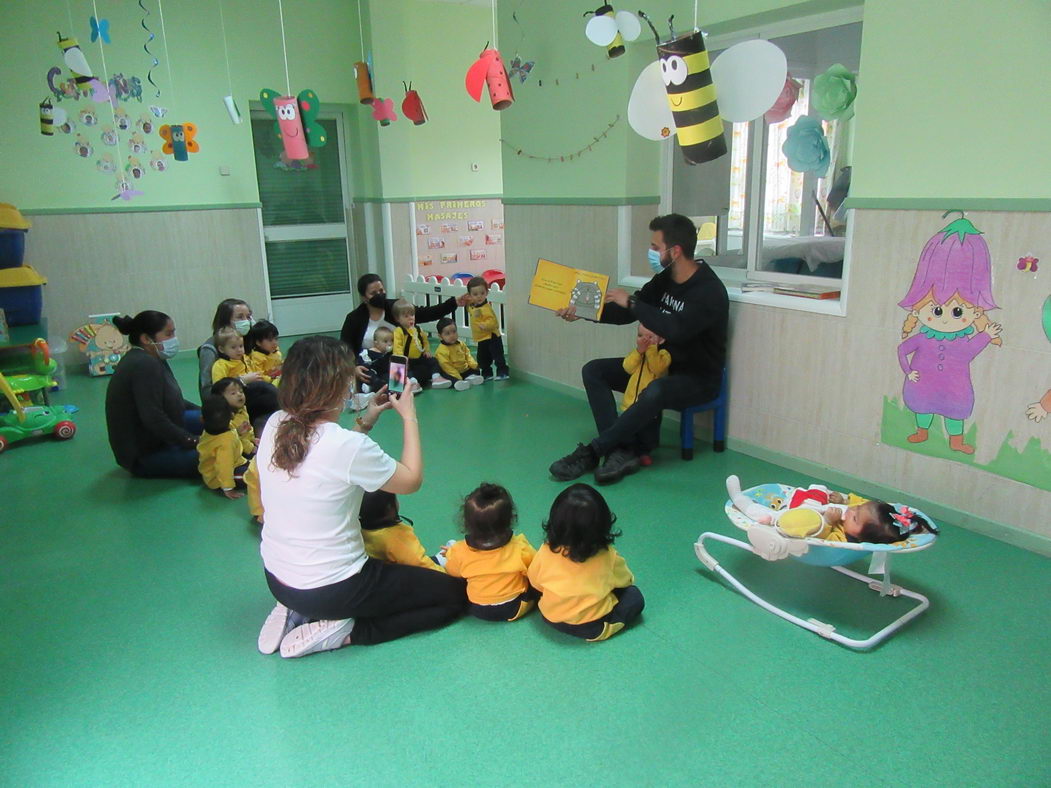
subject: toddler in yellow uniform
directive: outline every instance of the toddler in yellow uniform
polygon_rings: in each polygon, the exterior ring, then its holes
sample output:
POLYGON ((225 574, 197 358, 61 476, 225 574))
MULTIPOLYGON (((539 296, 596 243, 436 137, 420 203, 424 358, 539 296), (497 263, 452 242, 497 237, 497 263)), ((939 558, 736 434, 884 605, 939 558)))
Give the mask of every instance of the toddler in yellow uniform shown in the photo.
POLYGON ((415 324, 415 305, 403 299, 398 299, 390 309, 397 323, 394 330, 392 354, 407 356, 410 379, 413 385, 414 392, 423 385, 437 389, 451 388, 452 383, 440 374, 438 364, 430 352, 428 334, 415 324))
POLYGON ((237 378, 243 384, 262 380, 262 376, 252 368, 245 353, 243 337, 233 328, 223 328, 216 333, 215 341, 218 357, 212 367, 212 380, 213 384, 224 378, 230 377, 237 378))
POLYGON ((473 339, 477 345, 479 366, 482 377, 487 380, 491 378, 494 362, 496 369, 494 380, 500 381, 509 379, 509 372, 505 357, 503 343, 498 321, 493 306, 487 300, 489 288, 488 284, 483 277, 475 276, 467 283, 469 308, 468 312, 473 339))
POLYGON ((528 576, 530 582, 541 594, 539 606, 543 618, 557 630, 594 642, 605 640, 617 633, 640 614, 644 607, 644 599, 626 563, 612 545, 621 532, 612 530, 615 519, 603 497, 590 485, 578 483, 567 488, 555 498, 544 528, 547 538, 529 567, 528 576))
POLYGON ((455 390, 462 391, 485 382, 479 373, 477 363, 466 344, 459 340, 456 323, 450 318, 440 318, 436 324, 440 340, 436 356, 443 377, 451 381, 455 390))
POLYGON ((733 474, 726 479, 727 490, 734 507, 756 522, 775 526, 783 535, 795 538, 813 538, 832 541, 879 544, 889 544, 904 540, 911 534, 926 532, 937 533, 936 527, 920 515, 906 508, 899 512, 890 504, 882 501, 865 499, 853 493, 839 493, 817 484, 806 488, 793 488, 785 500, 776 502, 776 508, 764 506, 742 493, 739 478, 733 474))
POLYGON ((278 343, 279 333, 277 328, 272 322, 265 320, 259 320, 253 324, 245 338, 245 349, 248 356, 248 366, 254 371, 260 374, 262 380, 276 384, 278 383, 283 363, 283 358, 278 343))
POLYGON ((400 516, 397 498, 394 494, 381 490, 373 492, 366 492, 363 497, 359 515, 365 550, 369 557, 390 563, 414 566, 445 572, 437 560, 429 556, 416 535, 410 519, 400 516))
POLYGON ((230 422, 230 427, 236 431, 239 437, 243 453, 250 458, 255 454, 258 444, 246 407, 246 398, 243 384, 237 378, 230 377, 221 379, 212 385, 211 394, 223 397, 230 406, 233 415, 230 422))
POLYGON ((651 382, 666 375, 671 363, 670 352, 659 347, 664 340, 641 324, 638 328, 636 347, 624 359, 623 368, 630 376, 624 392, 622 403, 622 410, 626 410, 635 403, 642 392, 651 382))
POLYGON ((470 613, 480 619, 490 621, 514 621, 522 617, 534 607, 538 595, 527 580, 527 572, 536 552, 524 535, 512 532, 516 517, 514 504, 507 490, 499 485, 484 483, 465 497, 461 515, 465 539, 454 543, 445 550, 445 566, 448 574, 466 579, 470 613))
POLYGON ((254 456, 249 462, 243 478, 246 487, 248 504, 250 515, 255 519, 258 524, 262 525, 264 512, 261 499, 260 484, 256 459, 254 456))
POLYGON ((206 486, 211 489, 221 491, 227 498, 234 499, 243 497, 244 493, 237 488, 244 488, 243 476, 247 468, 247 462, 241 450, 241 440, 236 431, 230 425, 232 414, 230 406, 224 397, 217 395, 209 395, 202 404, 202 418, 204 425, 204 432, 197 445, 199 460, 198 469, 206 486))

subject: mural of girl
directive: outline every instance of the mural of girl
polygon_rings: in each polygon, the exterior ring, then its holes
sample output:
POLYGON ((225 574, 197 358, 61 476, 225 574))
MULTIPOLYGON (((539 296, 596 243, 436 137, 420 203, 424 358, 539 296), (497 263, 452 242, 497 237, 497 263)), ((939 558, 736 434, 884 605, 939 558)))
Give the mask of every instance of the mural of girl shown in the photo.
MULTIPOLYGON (((1048 416, 1051 411, 1051 389, 1049 389, 1039 401, 1030 404, 1026 410, 1026 414, 1029 419, 1038 423, 1048 416)), ((1042 310, 1042 322, 1044 333, 1050 343, 1051 341, 1051 296, 1048 296, 1043 305, 1042 310)))
POLYGON ((910 289, 899 305, 910 312, 902 327, 902 341, 898 348, 898 361, 905 375, 903 394, 905 406, 915 414, 916 430, 907 439, 911 444, 927 441, 935 415, 942 416, 951 449, 968 455, 974 453, 974 447, 964 442, 964 423, 972 414, 975 400, 969 365, 990 343, 1001 345, 1001 325, 989 321, 986 311, 998 308, 992 296, 990 251, 980 233, 967 218, 959 218, 932 236, 922 251, 910 289))

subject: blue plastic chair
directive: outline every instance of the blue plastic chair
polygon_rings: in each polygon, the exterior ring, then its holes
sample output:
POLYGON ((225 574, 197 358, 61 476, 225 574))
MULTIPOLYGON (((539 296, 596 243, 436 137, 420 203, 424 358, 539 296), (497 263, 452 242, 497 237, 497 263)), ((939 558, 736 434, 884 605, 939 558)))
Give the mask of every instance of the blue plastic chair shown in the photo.
POLYGON ((728 373, 725 367, 722 376, 720 391, 717 397, 707 402, 684 409, 681 413, 681 451, 683 460, 692 460, 694 455, 694 415, 700 412, 710 410, 714 411, 713 416, 713 449, 716 453, 725 451, 728 396, 728 373))

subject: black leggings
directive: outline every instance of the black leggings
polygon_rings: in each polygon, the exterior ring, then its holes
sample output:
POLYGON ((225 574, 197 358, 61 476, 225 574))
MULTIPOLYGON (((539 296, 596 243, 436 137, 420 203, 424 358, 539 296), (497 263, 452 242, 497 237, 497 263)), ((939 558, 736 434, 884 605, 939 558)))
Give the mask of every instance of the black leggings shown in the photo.
POLYGON ((353 644, 370 646, 449 623, 463 614, 467 604, 465 580, 419 567, 390 564, 369 557, 357 574, 337 583, 314 589, 295 589, 283 584, 269 572, 265 572, 268 585, 276 600, 290 609, 310 619, 339 620, 354 617, 355 622, 351 635, 353 644))
POLYGON ((645 604, 643 596, 637 586, 632 585, 625 588, 613 589, 613 594, 618 598, 618 602, 612 610, 603 617, 594 621, 579 624, 545 621, 557 630, 583 639, 592 640, 598 637, 603 631, 606 623, 627 625, 643 611, 645 604))
POLYGON ((538 599, 541 594, 531 587, 515 598, 503 603, 491 605, 485 605, 473 603, 469 604, 469 611, 472 616, 487 621, 511 621, 523 616, 527 609, 523 610, 523 603, 528 605, 538 599))

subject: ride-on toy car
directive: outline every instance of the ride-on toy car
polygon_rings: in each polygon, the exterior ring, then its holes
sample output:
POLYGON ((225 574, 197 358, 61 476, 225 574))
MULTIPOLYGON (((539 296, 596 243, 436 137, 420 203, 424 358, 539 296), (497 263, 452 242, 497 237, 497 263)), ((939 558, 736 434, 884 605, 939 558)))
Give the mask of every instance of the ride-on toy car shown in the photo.
POLYGON ((52 433, 57 439, 64 440, 72 438, 76 431, 76 424, 70 420, 65 409, 42 405, 23 405, 20 401, 2 373, 0 373, 0 391, 12 408, 9 412, 0 413, 0 453, 11 443, 28 437, 52 433))

